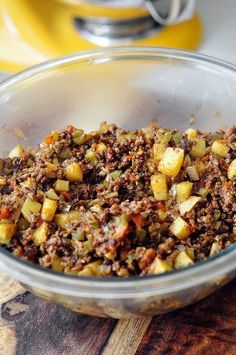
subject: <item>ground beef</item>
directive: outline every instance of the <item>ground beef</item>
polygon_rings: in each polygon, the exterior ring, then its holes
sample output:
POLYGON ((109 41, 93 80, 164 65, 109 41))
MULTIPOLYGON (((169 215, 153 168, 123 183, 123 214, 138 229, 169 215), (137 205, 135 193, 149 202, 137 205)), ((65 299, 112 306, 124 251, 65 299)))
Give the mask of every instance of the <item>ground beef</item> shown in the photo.
POLYGON ((0 159, 0 245, 15 255, 44 267, 51 268, 55 271, 84 276, 115 276, 124 277, 165 272, 187 266, 213 255, 235 243, 236 236, 236 128, 232 127, 224 131, 209 134, 190 129, 185 132, 160 128, 155 124, 135 132, 125 131, 113 125, 102 123, 99 130, 86 134, 84 131, 71 126, 60 132, 52 132, 35 151, 26 152, 19 145, 10 153, 8 158, 0 159))

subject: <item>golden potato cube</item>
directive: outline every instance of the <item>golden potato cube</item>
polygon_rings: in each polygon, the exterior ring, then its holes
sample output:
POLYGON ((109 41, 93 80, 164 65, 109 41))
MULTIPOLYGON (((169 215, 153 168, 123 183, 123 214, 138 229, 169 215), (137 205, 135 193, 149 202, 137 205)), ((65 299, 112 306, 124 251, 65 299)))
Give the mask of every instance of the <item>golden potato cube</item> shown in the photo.
POLYGON ((5 186, 7 182, 6 178, 1 176, 0 179, 0 186, 5 186))
POLYGON ((215 255, 219 253, 221 249, 221 244, 220 246, 219 242, 214 242, 211 247, 210 253, 210 257, 211 256, 215 255))
POLYGON ((187 247, 186 249, 186 253, 187 253, 193 261, 195 258, 195 252, 193 247, 187 247))
POLYGON ((58 202, 55 200, 50 199, 46 197, 45 196, 43 203, 41 214, 42 221, 43 220, 49 222, 50 222, 53 220, 55 213, 57 209, 58 202))
POLYGON ((162 158, 166 149, 166 145, 162 143, 155 143, 153 146, 153 157, 156 162, 159 162, 162 158))
POLYGON ((190 128, 186 130, 185 133, 187 134, 188 138, 188 139, 192 139, 197 137, 198 135, 198 134, 197 130, 190 128))
POLYGON ((19 157, 23 157, 25 156, 25 152, 21 145, 17 145, 16 147, 11 150, 8 156, 8 157, 12 159, 12 158, 19 157))
POLYGON ((183 182, 176 184, 176 194, 177 202, 181 202, 186 200, 190 197, 192 190, 193 183, 191 182, 186 181, 184 182, 183 182))
POLYGON ((234 159, 229 166, 227 172, 228 177, 231 181, 236 175, 236 159, 234 159))
POLYGON ((81 182, 83 179, 83 171, 79 163, 74 162, 66 166, 65 171, 67 180, 72 181, 70 182, 74 182, 78 181, 81 182))
POLYGON ((102 261, 101 260, 97 260, 97 261, 91 263, 86 266, 92 271, 92 272, 95 276, 99 275, 99 267, 102 263, 102 261))
POLYGON ((95 276, 92 270, 87 266, 85 266, 83 270, 79 271, 78 274, 80 276, 88 277, 95 276))
POLYGON ((172 270, 172 267, 165 261, 164 261, 158 257, 156 257, 152 263, 151 265, 148 273, 151 274, 158 274, 170 271, 172 270))
POLYGON ((36 215, 40 212, 41 208, 42 207, 40 203, 29 198, 26 198, 21 209, 21 212, 25 219, 29 222, 31 221, 32 215, 36 215))
POLYGON ((187 237, 191 234, 190 229, 190 227, 188 223, 184 221, 181 217, 177 217, 174 221, 170 226, 170 228, 169 228, 172 234, 176 236, 176 237, 180 239, 184 239, 189 238, 187 237))
POLYGON ((66 212, 64 213, 56 214, 54 219, 55 223, 58 227, 65 228, 66 228, 69 223, 77 221, 80 221, 81 217, 81 215, 80 211, 75 210, 73 211, 66 212))
POLYGON ((179 269, 184 268, 190 266, 194 264, 194 262, 191 258, 186 251, 181 251, 176 257, 174 261, 174 267, 175 269, 179 269))
POLYGON ((230 148, 225 144, 222 143, 218 141, 214 141, 211 147, 211 150, 213 153, 223 157, 228 154, 230 148))
POLYGON ((195 143, 192 147, 189 154, 193 157, 195 158, 199 158, 203 157, 206 153, 206 143, 204 139, 199 139, 201 138, 193 140, 195 143))
POLYGON ((42 222, 38 228, 33 232, 33 239, 35 244, 38 245, 43 244, 46 240, 48 232, 48 224, 46 222, 42 222))
POLYGON ((45 192, 45 196, 49 198, 50 199, 55 200, 59 200, 59 197, 58 196, 52 188, 49 189, 49 190, 45 192))
POLYGON ((54 260, 53 261, 51 266, 52 270, 53 270, 57 272, 62 272, 64 268, 64 266, 62 264, 62 258, 58 258, 54 260))
POLYGON ((184 156, 184 150, 179 148, 177 148, 167 147, 165 151, 163 156, 159 164, 158 168, 160 172, 168 176, 173 176, 173 177, 177 176, 181 168, 183 162, 184 156))
POLYGON ((57 179, 54 185, 54 189, 57 191, 62 192, 68 192, 69 190, 69 181, 65 180, 57 179))
POLYGON ((0 224, 0 244, 7 244, 9 243, 16 232, 16 224, 11 223, 7 223, 3 222, 1 223, 0 224))
POLYGON ((47 178, 52 179, 50 178, 55 178, 56 174, 55 173, 56 165, 52 163, 48 162, 46 162, 46 174, 47 178))
POLYGON ((167 200, 168 198, 168 192, 166 175, 160 174, 156 175, 152 175, 151 178, 151 186, 155 199, 159 201, 167 200))
POLYGON ((100 144, 99 142, 96 148, 96 152, 100 154, 106 151, 107 150, 107 146, 102 142, 100 144))
POLYGON ((182 216, 186 213, 191 211, 198 202, 201 201, 202 198, 199 196, 190 196, 188 200, 184 201, 179 204, 179 208, 181 216, 182 216))

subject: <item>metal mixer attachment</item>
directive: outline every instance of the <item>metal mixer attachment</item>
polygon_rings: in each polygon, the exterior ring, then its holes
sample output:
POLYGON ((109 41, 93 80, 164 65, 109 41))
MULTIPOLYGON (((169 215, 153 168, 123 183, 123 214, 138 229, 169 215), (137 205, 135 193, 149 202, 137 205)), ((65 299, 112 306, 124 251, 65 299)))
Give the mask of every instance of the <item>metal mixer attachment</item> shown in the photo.
POLYGON ((125 8, 136 7, 145 8, 148 10, 145 15, 138 17, 121 19, 120 20, 103 17, 75 17, 75 25, 80 34, 96 45, 103 46, 122 44, 128 44, 133 41, 154 35, 163 26, 178 23, 191 18, 195 10, 196 0, 121 0, 90 0, 89 3, 94 3, 113 8, 125 8))

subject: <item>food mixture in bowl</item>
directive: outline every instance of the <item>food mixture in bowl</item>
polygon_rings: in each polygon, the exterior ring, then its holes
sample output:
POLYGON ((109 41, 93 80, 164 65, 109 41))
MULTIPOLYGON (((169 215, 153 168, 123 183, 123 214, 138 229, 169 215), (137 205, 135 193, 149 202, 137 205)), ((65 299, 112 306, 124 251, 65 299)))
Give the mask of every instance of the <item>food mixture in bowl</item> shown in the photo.
POLYGON ((80 276, 126 276, 158 274, 190 266, 199 261, 216 254, 236 241, 236 127, 214 133, 202 133, 191 128, 185 132, 160 128, 155 124, 135 132, 125 131, 112 124, 102 123, 99 130, 87 134, 82 130, 71 126, 60 132, 53 131, 36 150, 24 151, 21 146, 14 147, 7 158, 0 159, 0 244, 13 254, 23 259, 57 271, 80 276))

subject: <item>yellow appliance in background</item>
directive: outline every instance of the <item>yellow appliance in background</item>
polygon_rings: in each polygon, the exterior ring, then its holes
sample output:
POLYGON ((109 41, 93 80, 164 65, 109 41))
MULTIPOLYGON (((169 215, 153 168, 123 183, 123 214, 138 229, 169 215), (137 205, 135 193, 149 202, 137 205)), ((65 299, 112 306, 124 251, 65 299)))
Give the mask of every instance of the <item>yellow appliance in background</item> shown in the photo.
POLYGON ((0 71, 14 72, 43 61, 62 55, 70 54, 74 52, 108 46, 127 45, 162 46, 188 49, 197 49, 201 39, 201 24, 198 16, 194 14, 195 0, 103 0, 86 1, 72 0, 68 1, 58 0, 0 0, 0 71))

